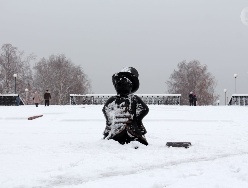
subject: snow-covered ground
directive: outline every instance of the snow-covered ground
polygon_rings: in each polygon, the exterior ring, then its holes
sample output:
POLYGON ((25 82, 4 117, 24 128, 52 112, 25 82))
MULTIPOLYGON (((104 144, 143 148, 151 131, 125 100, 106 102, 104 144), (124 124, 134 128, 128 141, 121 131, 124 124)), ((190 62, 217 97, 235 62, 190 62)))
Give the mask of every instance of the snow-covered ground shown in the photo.
POLYGON ((146 137, 150 145, 146 146, 140 144, 138 149, 134 149, 135 144, 121 145, 116 141, 102 139, 102 133, 105 127, 105 120, 101 110, 103 106, 47 106, 41 105, 37 108, 33 106, 24 106, 0 107, 0 188, 109 188, 113 187, 124 188, 180 188, 184 187, 191 188, 235 188, 248 188, 248 107, 230 106, 198 106, 194 107, 184 106, 149 106, 150 110, 149 114, 145 117, 143 122, 148 132, 146 137), (187 141, 192 143, 191 148, 168 148, 165 143, 170 141, 187 141), (33 120, 28 120, 28 116, 42 115, 44 116, 33 120))

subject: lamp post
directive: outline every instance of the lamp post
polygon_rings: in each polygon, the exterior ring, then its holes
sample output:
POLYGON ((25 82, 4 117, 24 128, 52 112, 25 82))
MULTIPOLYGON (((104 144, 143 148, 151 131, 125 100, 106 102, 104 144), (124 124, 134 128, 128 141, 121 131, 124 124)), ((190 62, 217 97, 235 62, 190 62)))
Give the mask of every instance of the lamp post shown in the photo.
POLYGON ((15 95, 16 93, 16 80, 17 74, 12 75, 14 76, 15 86, 15 95))
POLYGON ((28 88, 25 89, 26 95, 26 103, 28 106, 28 90, 29 92, 28 88))
POLYGON ((226 95, 227 89, 224 89, 225 97, 225 107, 226 105, 226 95))
POLYGON ((235 82, 235 95, 236 93, 236 79, 238 75, 236 74, 234 74, 235 82))

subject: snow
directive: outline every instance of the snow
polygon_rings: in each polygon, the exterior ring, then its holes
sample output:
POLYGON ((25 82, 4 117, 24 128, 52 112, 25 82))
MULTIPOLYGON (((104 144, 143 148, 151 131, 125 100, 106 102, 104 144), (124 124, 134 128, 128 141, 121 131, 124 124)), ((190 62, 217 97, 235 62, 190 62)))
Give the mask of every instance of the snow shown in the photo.
POLYGON ((122 145, 115 141, 102 139, 105 126, 105 120, 102 110, 103 105, 95 106, 47 106, 41 105, 37 108, 33 105, 27 106, 0 106, 0 188, 105 188, 109 187, 128 188, 180 188, 184 187, 205 188, 219 188, 248 187, 248 108, 239 106, 157 106, 159 105, 149 106, 150 110, 149 114, 144 118, 143 122, 148 132, 146 136, 149 146, 139 144, 139 149, 134 149, 137 143, 122 145), (189 149, 181 148, 166 147, 166 143, 171 141, 191 141, 192 145, 189 149), (29 116, 44 115, 33 120, 28 120, 29 116))

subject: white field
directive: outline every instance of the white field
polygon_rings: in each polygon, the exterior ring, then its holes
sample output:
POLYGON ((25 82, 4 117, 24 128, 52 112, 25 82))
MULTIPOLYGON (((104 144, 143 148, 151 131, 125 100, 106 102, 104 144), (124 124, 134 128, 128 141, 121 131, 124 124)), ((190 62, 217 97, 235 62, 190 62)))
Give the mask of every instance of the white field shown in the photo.
POLYGON ((47 106, 41 105, 37 108, 33 105, 28 106, 0 106, 0 188, 131 188, 212 188, 248 188, 248 107, 230 106, 149 106, 150 110, 149 114, 144 118, 143 122, 148 132, 146 136, 150 145, 146 146, 140 144, 138 149, 134 149, 134 142, 123 146, 112 140, 102 140, 102 133, 105 127, 105 119, 102 112, 102 106, 47 106), (192 143, 191 148, 168 148, 165 143, 170 141, 187 141, 192 143), (28 116, 42 115, 44 116, 33 120, 28 120, 28 116))

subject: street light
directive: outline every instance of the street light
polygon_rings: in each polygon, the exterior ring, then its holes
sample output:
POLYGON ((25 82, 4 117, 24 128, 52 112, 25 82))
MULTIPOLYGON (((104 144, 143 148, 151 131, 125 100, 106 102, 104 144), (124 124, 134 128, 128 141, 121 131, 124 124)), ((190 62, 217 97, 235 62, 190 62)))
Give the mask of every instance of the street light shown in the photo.
POLYGON ((15 95, 16 93, 16 80, 17 74, 12 75, 14 76, 15 84, 15 95))
POLYGON ((28 90, 29 92, 28 88, 25 89, 26 95, 26 103, 28 106, 28 90))
POLYGON ((227 89, 224 89, 225 97, 225 106, 226 104, 226 95, 227 89))
POLYGON ((238 75, 236 74, 234 74, 235 82, 235 95, 236 93, 236 79, 238 75))

